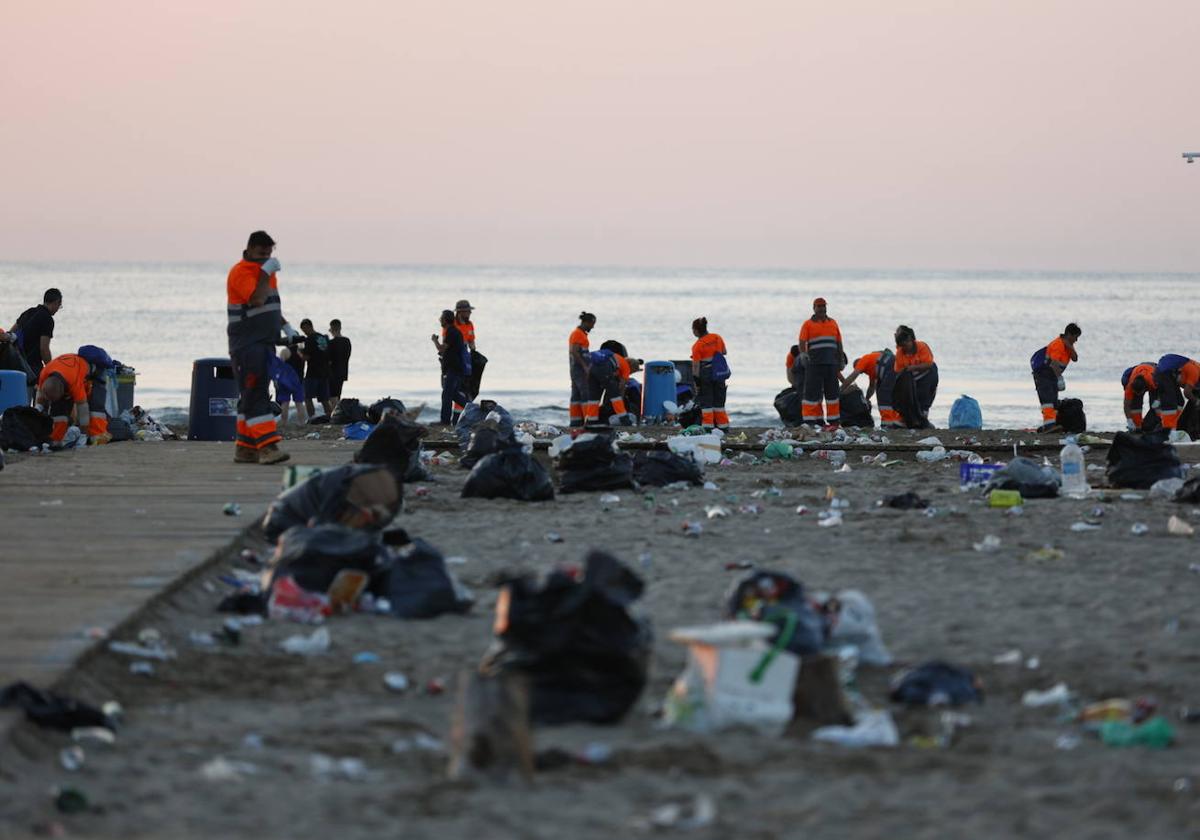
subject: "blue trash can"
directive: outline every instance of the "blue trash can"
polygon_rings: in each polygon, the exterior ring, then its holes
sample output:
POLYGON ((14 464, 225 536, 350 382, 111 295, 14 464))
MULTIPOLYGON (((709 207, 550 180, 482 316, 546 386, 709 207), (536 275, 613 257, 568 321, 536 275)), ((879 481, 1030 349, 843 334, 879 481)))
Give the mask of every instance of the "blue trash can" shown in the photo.
POLYGON ((667 401, 676 402, 675 365, 670 361, 650 361, 645 364, 643 389, 642 416, 649 421, 660 420, 664 414, 663 403, 667 401))
POLYGON ((29 404, 29 399, 26 378, 26 374, 22 371, 0 370, 0 413, 11 406, 24 406, 29 404))
POLYGON ((233 441, 236 437, 238 390, 230 358, 202 358, 194 361, 193 367, 189 411, 188 440, 219 441, 233 441))

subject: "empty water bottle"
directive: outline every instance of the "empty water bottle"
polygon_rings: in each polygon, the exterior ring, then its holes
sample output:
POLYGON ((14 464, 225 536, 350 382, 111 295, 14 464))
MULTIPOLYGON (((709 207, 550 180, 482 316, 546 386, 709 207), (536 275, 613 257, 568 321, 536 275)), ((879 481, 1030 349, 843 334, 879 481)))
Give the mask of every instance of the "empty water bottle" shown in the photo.
POLYGON ((1081 497, 1090 492, 1085 473, 1085 465, 1083 452, 1074 440, 1069 440, 1060 453, 1060 461, 1063 493, 1068 496, 1081 497))

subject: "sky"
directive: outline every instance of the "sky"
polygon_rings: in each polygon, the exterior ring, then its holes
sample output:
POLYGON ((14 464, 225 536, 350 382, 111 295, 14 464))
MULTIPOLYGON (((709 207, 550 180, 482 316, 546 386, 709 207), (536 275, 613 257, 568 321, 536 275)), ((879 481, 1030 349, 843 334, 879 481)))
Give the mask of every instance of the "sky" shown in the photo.
POLYGON ((0 260, 214 260, 236 258, 250 229, 265 228, 280 242, 280 258, 310 262, 1034 269, 1193 271, 1200 267, 1200 165, 1185 165, 1180 153, 1200 149, 1199 13, 1193 0, 1104 3, 1049 0, 786 0, 782 2, 686 0, 448 0, 323 3, 300 0, 180 2, 61 0, 51 3, 5 3, 0 10, 0 260))

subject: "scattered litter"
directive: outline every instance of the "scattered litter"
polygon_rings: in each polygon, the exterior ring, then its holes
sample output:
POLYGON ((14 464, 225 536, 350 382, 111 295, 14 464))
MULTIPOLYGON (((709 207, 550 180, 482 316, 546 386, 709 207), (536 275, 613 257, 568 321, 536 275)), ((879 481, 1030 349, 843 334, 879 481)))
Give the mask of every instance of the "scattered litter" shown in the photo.
POLYGON ((930 450, 920 451, 916 453, 916 460, 923 463, 932 463, 944 460, 949 457, 947 450, 940 445, 930 450))
POLYGON ((229 502, 224 505, 223 509, 223 513, 228 516, 241 516, 241 505, 235 502, 229 502))
POLYGON ((1058 561, 1064 559, 1066 555, 1063 550, 1050 546, 1044 546, 1026 554, 1025 558, 1027 561, 1044 562, 1058 561))
POLYGON ((973 673, 963 668, 940 661, 932 661, 899 673, 893 678, 889 696, 895 702, 913 706, 932 706, 959 705, 969 702, 982 702, 982 693, 980 683, 973 673))
POLYGON ((1141 501, 1145 498, 1142 494, 1134 493, 1123 493, 1118 497, 1122 500, 1127 501, 1141 501))
POLYGON ((410 752, 445 752, 445 745, 441 740, 423 732, 417 732, 410 738, 398 738, 391 743, 391 751, 395 754, 402 754, 410 752))
POLYGON ((384 674, 382 679, 386 687, 390 690, 397 693, 404 693, 410 686, 410 682, 406 675, 401 672, 392 671, 384 674))
POLYGON ((980 542, 973 543, 973 547, 975 551, 983 553, 991 553, 999 550, 1001 546, 1001 541, 999 537, 989 534, 980 542))
POLYGON ((837 527, 843 524, 843 516, 838 510, 828 510, 820 512, 818 525, 821 527, 837 527))
POLYGON ((112 641, 108 646, 112 652, 145 659, 153 659, 163 661, 175 658, 175 652, 169 648, 158 646, 153 647, 126 642, 112 641))
POLYGON ((82 747, 74 745, 62 749, 59 754, 59 763, 66 771, 73 772, 80 770, 83 766, 86 759, 86 755, 82 747))
POLYGON ((808 514, 809 510, 805 505, 801 504, 794 510, 797 515, 803 515, 808 514))
POLYGON ((844 465, 848 456, 844 450, 819 449, 812 452, 811 457, 816 459, 829 461, 832 467, 836 469, 844 465))
POLYGON ((599 497, 599 502, 603 509, 607 510, 612 506, 620 504, 621 500, 617 494, 609 493, 605 493, 599 497))
POLYGON ((899 744, 899 734, 891 715, 887 710, 872 710, 860 714, 853 726, 826 726, 816 729, 811 736, 814 740, 849 747, 869 747, 874 746, 893 747, 899 744))
POLYGON ((1066 751, 1074 750, 1080 745, 1082 740, 1079 735, 1072 733, 1065 733, 1057 736, 1054 743, 1056 749, 1066 751))
POLYGON ((115 744, 116 736, 112 730, 104 726, 83 726, 72 728, 69 733, 72 740, 81 743, 102 744, 108 746, 115 744))
POLYGON ((130 673, 135 675, 150 676, 155 673, 155 667, 152 662, 141 660, 130 662, 129 669, 130 673))
POLYGON ((301 634, 291 636, 281 642, 280 646, 285 652, 296 655, 314 655, 323 653, 329 650, 331 642, 330 634, 327 628, 321 627, 308 636, 301 634))
POLYGON ((63 505, 63 499, 53 499, 55 500, 40 501, 39 505, 43 507, 55 507, 63 505))
POLYGON ((1083 521, 1077 521, 1070 526, 1070 530, 1073 532, 1083 532, 1100 530, 1102 528, 1099 524, 1083 521))
POLYGON ((941 441, 937 437, 931 435, 916 441, 917 444, 931 446, 941 446, 941 441))
POLYGON ((781 441, 772 441, 765 446, 763 453, 763 457, 769 460, 789 460, 793 458, 795 453, 794 447, 789 443, 781 441))
POLYGON ((758 515, 765 511, 765 508, 759 504, 748 504, 739 506, 738 510, 739 514, 748 515, 758 515))
POLYGON ((92 807, 85 793, 79 789, 67 787, 61 789, 56 792, 54 801, 56 809, 60 812, 66 814, 81 813, 92 807))
POLYGON ((241 780, 247 775, 252 775, 258 772, 257 766, 249 762, 231 760, 218 756, 201 766, 199 772, 204 781, 215 782, 232 782, 241 780))
POLYGON ((425 686, 425 694, 429 696, 438 696, 444 694, 446 689, 445 680, 441 678, 433 678, 428 680, 425 686))
POLYGON ((1175 739, 1175 730, 1164 716, 1156 716, 1138 725, 1122 720, 1112 720, 1102 723, 1100 729, 1100 738, 1105 745, 1117 747, 1143 746, 1153 749, 1163 749, 1171 745, 1175 739))
POLYGON ((1042 690, 1027 690, 1022 697, 1022 705, 1031 708, 1038 708, 1056 705, 1063 705, 1069 703, 1072 696, 1066 684, 1059 682, 1050 689, 1042 690))
POLYGON ((1195 532, 1195 528, 1191 525, 1176 515, 1172 515, 1168 521, 1167 529, 1169 534, 1179 536, 1192 536, 1195 532))
POLYGON ((564 539, 561 534, 555 531, 546 532, 545 538, 546 542, 554 544, 563 543, 564 539))
POLYGON ((264 741, 261 735, 251 732, 243 736, 241 744, 244 748, 252 750, 260 750, 264 748, 264 741))
POLYGON ((1147 534, 1150 530, 1148 525, 1139 522, 1132 525, 1130 531, 1135 536, 1141 536, 1147 534))
POLYGON ((703 485, 703 489, 709 491, 719 491, 719 486, 711 481, 706 481, 703 485))
POLYGON ((355 654, 352 660, 354 664, 373 664, 381 661, 379 655, 371 651, 363 651, 355 654))
POLYGON ((718 505, 714 505, 705 507, 706 517, 709 519, 725 518, 730 515, 730 511, 728 508, 718 505))
POLYGON ((993 489, 989 492, 988 499, 989 506, 995 508, 1011 508, 1021 506, 1023 502, 1023 498, 1018 490, 993 489))
POLYGON ((1149 489, 1149 496, 1153 499, 1173 499, 1184 484, 1184 479, 1180 478, 1165 478, 1157 481, 1152 484, 1149 489))
POLYGON ((706 794, 697 794, 692 801, 683 803, 669 803, 653 809, 647 817, 636 818, 630 822, 633 828, 644 831, 659 829, 695 830, 707 827, 715 822, 717 814, 715 802, 706 794))
POLYGON ((335 758, 322 753, 312 753, 310 757, 310 770, 314 776, 328 778, 340 778, 348 780, 359 780, 366 776, 367 771, 366 764, 360 759, 351 757, 335 758))
POLYGON ((682 525, 682 530, 685 536, 690 537, 699 537, 703 530, 703 527, 699 521, 691 521, 685 520, 682 525))
POLYGON ((834 470, 835 473, 844 474, 852 472, 852 468, 847 464, 842 464, 841 466, 834 470))
POLYGON ((910 491, 886 497, 877 503, 879 506, 902 510, 925 509, 929 507, 928 501, 924 499, 914 492, 910 491))

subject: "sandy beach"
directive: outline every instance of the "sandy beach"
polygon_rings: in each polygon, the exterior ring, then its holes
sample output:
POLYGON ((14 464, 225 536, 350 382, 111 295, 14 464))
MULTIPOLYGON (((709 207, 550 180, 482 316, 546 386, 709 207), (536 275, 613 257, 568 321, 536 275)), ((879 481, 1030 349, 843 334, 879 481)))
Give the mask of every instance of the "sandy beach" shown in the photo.
MULTIPOLYGON (((1166 521, 1174 513, 1200 526, 1200 510, 1151 498, 1029 501, 1019 517, 986 506, 975 493, 960 493, 957 463, 919 464, 906 452, 890 467, 863 464, 852 452, 850 474, 815 459, 707 469, 719 489, 619 491, 620 503, 602 506, 597 492, 563 496, 547 503, 460 499, 465 469, 439 465, 419 496, 411 484, 398 524, 464 562, 451 567, 479 599, 470 614, 415 622, 361 614, 330 619, 332 648, 321 656, 296 658, 279 650, 280 640, 309 628, 281 621, 245 629, 241 646, 208 648, 188 643, 190 632, 220 629, 216 604, 230 590, 216 578, 238 566, 241 547, 269 551, 254 526, 112 631, 112 638, 132 639, 145 627, 156 628, 180 654, 147 677, 129 673, 130 659, 96 647, 58 680, 57 688, 95 703, 117 699, 126 721, 112 747, 88 747, 85 767, 70 774, 57 761, 67 737, 13 721, 0 757, 0 835, 15 836, 59 826, 70 836, 609 837, 639 835, 638 821, 662 804, 709 795, 717 808, 713 824, 693 831, 665 830, 689 837, 946 836, 1183 837, 1195 830, 1200 809, 1196 738, 1183 722, 1176 745, 1164 751, 1108 748, 1053 708, 1024 708, 1022 693, 1064 682, 1082 701, 1153 696, 1168 717, 1200 698, 1193 612, 1195 537, 1168 536, 1166 521), (612 750, 609 760, 540 771, 533 785, 446 781, 446 754, 412 747, 419 732, 445 743, 454 698, 424 688, 475 666, 490 640, 497 572, 579 561, 590 547, 604 547, 636 569, 648 586, 636 608, 653 619, 656 635, 649 687, 620 725, 538 728, 535 747, 576 753, 597 742, 612 750), (884 639, 899 662, 890 668, 860 667, 856 684, 869 701, 892 710, 901 734, 900 747, 858 750, 737 731, 698 735, 661 728, 657 709, 684 662, 684 649, 665 638, 670 628, 714 620, 740 560, 792 574, 814 589, 859 588, 873 598, 884 639), (970 668, 983 680, 986 701, 960 709, 972 718, 948 748, 923 747, 919 736, 936 733, 937 711, 900 709, 886 700, 888 678, 903 666, 940 658, 970 668), (57 784, 84 789, 94 809, 78 815, 57 814, 48 791, 57 784), (876 508, 878 498, 913 489, 931 501, 935 514, 876 508), (314 754, 362 761, 363 774, 347 780, 314 770, 314 754), (200 769, 217 757, 245 763, 241 779, 208 781, 200 769), (829 490, 850 503, 841 527, 818 526, 829 490), (1039 661, 1036 669, 992 662, 1011 648, 1039 661), (413 687, 399 695, 382 684, 387 671, 402 671, 413 687), (1096 515, 1101 529, 1074 533, 1070 524, 1096 515), (972 548, 989 533, 1002 541, 994 553, 972 548), (1045 544, 1065 552, 1059 560, 1030 557, 1045 544), (706 519, 706 505, 730 507, 729 518, 706 519), (703 522, 699 537, 684 536, 684 520, 703 522), (370 651, 380 661, 356 665, 354 655, 370 651), (1055 740, 1074 733, 1079 744, 1064 750, 1055 740), (1144 537, 1130 533, 1135 521, 1150 526, 1144 537)), ((92 452, 10 462, 12 476, 40 469, 50 483, 66 480, 92 452)), ((300 463, 336 463, 348 457, 349 444, 328 440, 294 442, 300 463)), ((162 458, 138 461, 138 476, 179 465, 167 453, 197 445, 171 442, 155 445, 162 458)), ((1034 439, 1027 433, 986 432, 988 439, 1034 439)), ((956 432, 933 432, 952 447, 956 432)), ((896 433, 894 443, 926 434, 896 433)))

